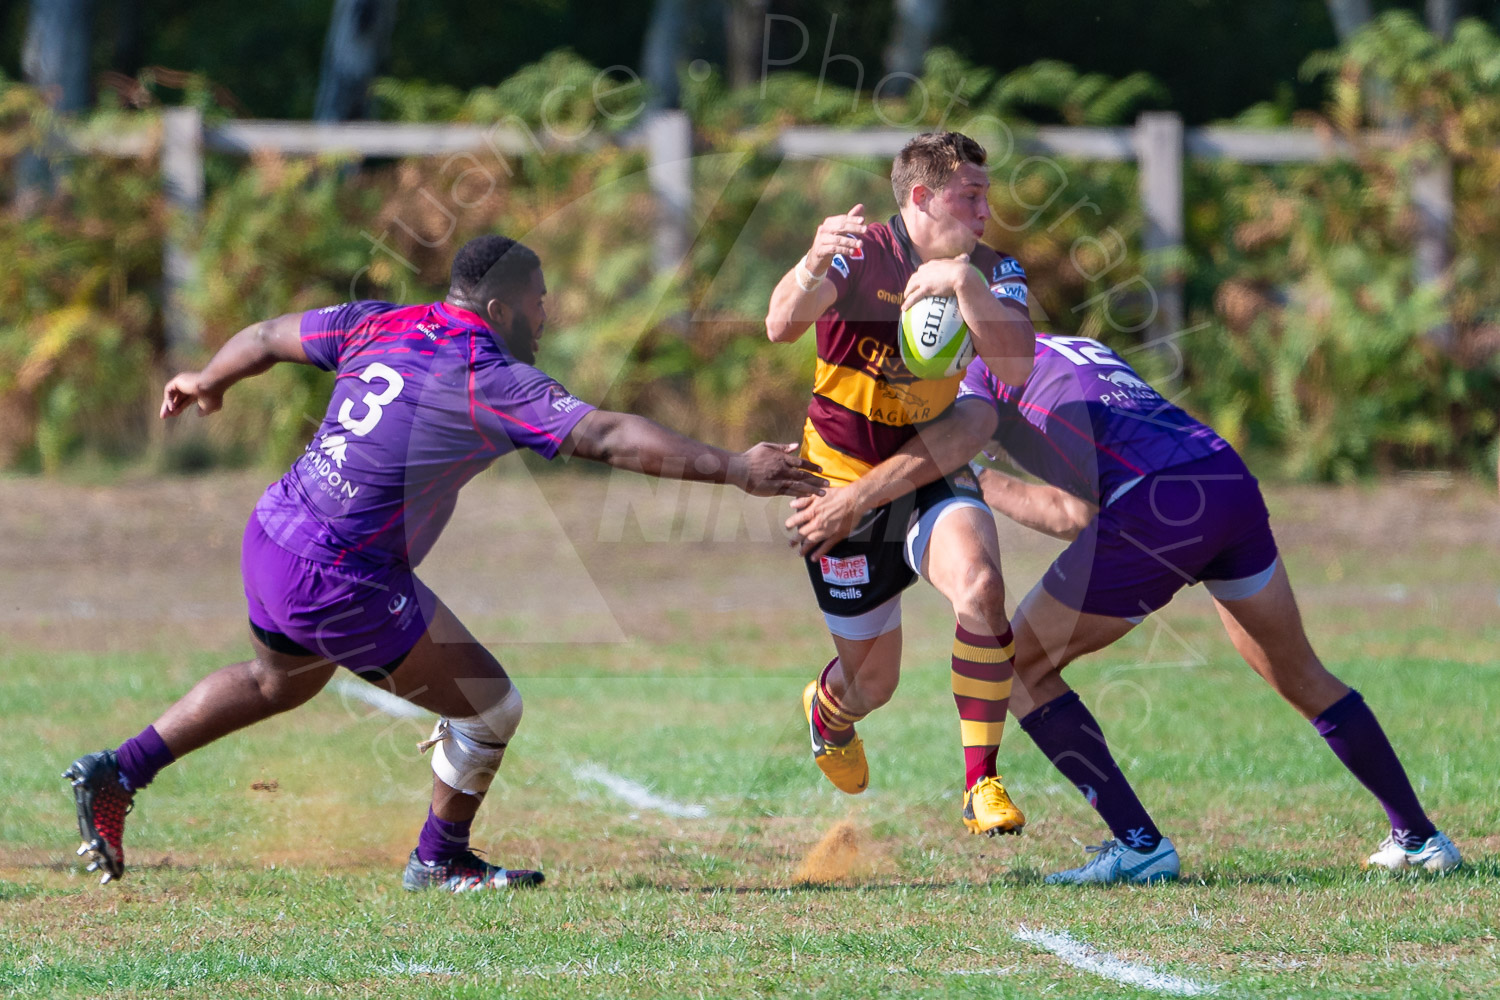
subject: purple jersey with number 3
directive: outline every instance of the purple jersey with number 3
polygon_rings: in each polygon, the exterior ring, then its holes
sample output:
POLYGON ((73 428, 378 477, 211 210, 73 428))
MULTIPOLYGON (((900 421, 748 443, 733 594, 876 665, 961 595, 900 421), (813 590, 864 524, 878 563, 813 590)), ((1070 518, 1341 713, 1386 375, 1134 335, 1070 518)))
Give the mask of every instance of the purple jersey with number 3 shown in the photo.
POLYGON ((1104 504, 1145 475, 1203 458, 1230 447, 1210 428, 1167 401, 1114 352, 1092 338, 1037 335, 1034 369, 1022 387, 1002 384, 979 358, 970 364, 958 398, 978 397, 997 407, 1000 418, 995 439, 1016 464, 1039 479, 1097 504, 1104 504))
POLYGON ((359 301, 302 314, 301 339, 310 362, 338 374, 327 414, 304 454, 261 498, 255 512, 269 537, 291 553, 324 564, 362 570, 397 563, 416 565, 426 555, 451 516, 459 489, 497 458, 523 447, 551 459, 569 432, 593 407, 574 397, 557 381, 510 355, 477 314, 442 303, 402 306, 383 302, 359 301))

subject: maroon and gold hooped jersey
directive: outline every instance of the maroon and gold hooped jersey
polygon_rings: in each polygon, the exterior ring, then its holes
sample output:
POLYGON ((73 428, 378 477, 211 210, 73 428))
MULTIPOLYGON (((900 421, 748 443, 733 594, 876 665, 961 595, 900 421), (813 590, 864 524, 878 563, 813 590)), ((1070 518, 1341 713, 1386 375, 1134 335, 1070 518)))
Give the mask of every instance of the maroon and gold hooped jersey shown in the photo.
MULTIPOLYGON (((816 322, 817 366, 801 454, 822 467, 823 475, 836 485, 848 485, 901 448, 923 423, 940 417, 955 401, 964 374, 945 379, 918 379, 903 364, 899 344, 899 322, 904 289, 920 263, 899 214, 886 223, 869 225, 858 251, 836 255, 826 275, 838 293, 835 303, 816 322)), ((984 273, 994 296, 1027 308, 1026 277, 1018 261, 979 243, 971 254, 971 262, 984 273)))

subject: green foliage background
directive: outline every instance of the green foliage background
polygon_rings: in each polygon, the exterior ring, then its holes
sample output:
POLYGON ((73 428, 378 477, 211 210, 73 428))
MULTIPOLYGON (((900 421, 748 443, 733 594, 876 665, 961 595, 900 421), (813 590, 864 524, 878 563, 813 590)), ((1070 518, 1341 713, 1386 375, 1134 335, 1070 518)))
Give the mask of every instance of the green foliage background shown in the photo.
MULTIPOLYGON (((733 446, 797 433, 811 375, 811 338, 791 348, 766 344, 760 326, 769 291, 821 218, 861 200, 877 218, 894 211, 883 162, 854 158, 786 160, 774 150, 777 130, 793 124, 968 128, 992 150, 994 222, 988 239, 1026 263, 1044 328, 1095 335, 1121 348, 1170 395, 1293 478, 1339 479, 1401 467, 1477 467, 1484 463, 1500 409, 1500 210, 1491 195, 1500 176, 1500 42, 1481 22, 1463 22, 1450 44, 1439 44, 1409 14, 1393 13, 1304 70, 1329 93, 1323 112, 1291 122, 1284 108, 1258 105, 1239 117, 1244 125, 1310 124, 1350 140, 1357 154, 1344 162, 1265 168, 1195 161, 1187 169, 1188 246, 1171 260, 1144 260, 1134 166, 1031 158, 1016 148, 1028 115, 1080 125, 1123 124, 1162 95, 1150 77, 1110 78, 1045 61, 1003 76, 937 49, 912 96, 875 105, 869 95, 787 72, 734 92, 714 73, 684 77, 684 105, 695 125, 695 241, 675 275, 654 275, 648 222, 652 206, 642 153, 611 140, 638 122, 643 93, 561 49, 496 86, 467 91, 387 79, 375 91, 387 119, 523 125, 537 136, 586 136, 572 151, 485 152, 364 164, 273 156, 209 159, 206 209, 193 234, 200 267, 193 298, 206 353, 252 320, 357 297, 414 302, 441 296, 450 255, 469 236, 500 230, 535 246, 547 266, 551 317, 541 361, 579 393, 733 446), (1447 288, 1417 288, 1411 274, 1416 219, 1409 182, 1421 165, 1441 156, 1455 165, 1455 258, 1447 288), (1169 349, 1137 352, 1152 300, 1144 290, 1170 268, 1186 275, 1189 327, 1169 349), (1371 122, 1394 120, 1409 126, 1398 144, 1371 144, 1362 137, 1371 122), (1450 317, 1454 346, 1440 351, 1426 334, 1450 317)), ((165 367, 160 294, 161 246, 170 225, 152 151, 138 160, 70 157, 39 212, 0 215, 0 302, 0 465, 52 471, 82 459, 131 460, 152 453, 155 398, 165 367)), ((326 402, 326 375, 282 365, 236 388, 201 442, 207 460, 280 464, 298 452, 326 402)), ((0 80, 0 197, 10 200, 22 150, 39 147, 51 122, 30 89, 0 80)), ((104 111, 84 128, 159 127, 151 112, 104 111)), ((221 117, 210 86, 191 80, 185 97, 221 117)))

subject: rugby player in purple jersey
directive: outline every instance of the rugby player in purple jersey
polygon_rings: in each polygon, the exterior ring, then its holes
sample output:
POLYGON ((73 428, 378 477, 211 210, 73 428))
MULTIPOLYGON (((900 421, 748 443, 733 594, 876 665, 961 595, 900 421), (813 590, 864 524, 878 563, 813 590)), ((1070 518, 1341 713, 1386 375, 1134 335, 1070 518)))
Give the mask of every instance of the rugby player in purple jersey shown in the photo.
POLYGON ((970 366, 952 415, 852 486, 796 502, 789 526, 799 530, 805 551, 815 554, 837 540, 862 511, 961 466, 983 446, 1042 481, 1033 484, 988 468, 978 474, 988 504, 1024 526, 1071 541, 1014 613, 1016 685, 1010 708, 1035 743, 1099 813, 1113 834, 1083 866, 1047 876, 1050 883, 1149 882, 1178 876, 1179 859, 1120 771, 1093 716, 1060 676, 1066 665, 1121 638, 1186 585, 1205 584, 1236 650, 1271 686, 1316 727, 1336 756, 1385 808, 1392 830, 1366 864, 1394 871, 1450 869, 1461 862, 1457 847, 1429 820, 1384 732, 1362 697, 1325 669, 1307 639, 1257 482, 1232 447, 1211 429, 1166 401, 1115 352, 1089 337, 1038 336, 1034 369, 1022 387, 1005 385, 978 360, 970 366))
MULTIPOLYGON (((927 133, 910 140, 896 157, 890 176, 899 211, 885 223, 866 223, 862 206, 824 220, 803 258, 777 283, 765 323, 772 342, 793 342, 815 325, 817 364, 802 449, 830 481, 851 484, 918 434, 918 427, 950 409, 963 378, 918 379, 901 360, 899 325, 902 310, 929 295, 954 296, 979 350, 1005 376, 1021 382, 1031 368, 1034 333, 1026 306, 1026 277, 1019 262, 980 242, 988 215, 986 153, 972 138, 956 133, 927 133)), ((899 681, 902 641, 900 609, 903 591, 922 575, 950 602, 956 621, 950 673, 965 761, 961 821, 972 834, 1020 833, 1026 821, 1002 785, 996 763, 1012 681, 1011 646, 994 521, 968 471, 936 478, 912 495, 879 502, 850 537, 806 565, 837 654, 804 689, 802 698, 815 763, 835 787, 854 795, 868 787, 869 767, 855 724, 890 700, 899 681)))
POLYGON ((434 774, 432 804, 402 878, 405 888, 465 891, 540 884, 542 873, 490 865, 469 849, 469 827, 522 716, 521 696, 501 665, 414 574, 454 511, 458 489, 500 457, 524 447, 545 457, 575 456, 654 476, 729 484, 756 495, 809 495, 825 484, 792 445, 761 443, 742 453, 730 453, 672 432, 640 416, 595 409, 533 365, 545 320, 545 285, 539 259, 530 249, 502 236, 483 236, 464 245, 453 259, 449 294, 443 302, 408 306, 361 301, 259 322, 231 337, 202 371, 180 373, 165 386, 161 417, 177 416, 195 404, 204 415, 217 411, 229 387, 282 361, 309 364, 337 373, 327 415, 302 456, 260 499, 243 535, 242 570, 254 657, 208 675, 150 726, 117 748, 86 755, 69 766, 83 846, 105 883, 124 874, 124 815, 162 767, 228 733, 302 704, 319 692, 341 666, 440 716, 428 742, 434 774))

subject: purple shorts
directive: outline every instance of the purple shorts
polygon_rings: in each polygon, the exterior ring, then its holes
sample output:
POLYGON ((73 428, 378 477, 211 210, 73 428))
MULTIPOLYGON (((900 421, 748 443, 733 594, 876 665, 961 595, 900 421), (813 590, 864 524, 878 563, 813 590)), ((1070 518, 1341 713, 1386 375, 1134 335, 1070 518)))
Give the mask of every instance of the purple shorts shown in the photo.
POLYGON ((1108 505, 1053 563, 1042 581, 1047 592, 1066 606, 1093 615, 1138 619, 1166 605, 1180 588, 1201 582, 1247 581, 1249 588, 1224 588, 1218 597, 1248 596, 1268 579, 1277 559, 1277 550, 1258 482, 1231 448, 1208 457, 1147 475, 1108 505))
POLYGON ((374 570, 350 570, 305 559, 281 547, 267 535, 257 515, 252 514, 243 537, 242 576, 251 625, 262 632, 272 633, 269 647, 285 652, 321 656, 362 675, 384 676, 405 656, 425 632, 437 598, 403 563, 374 570))

